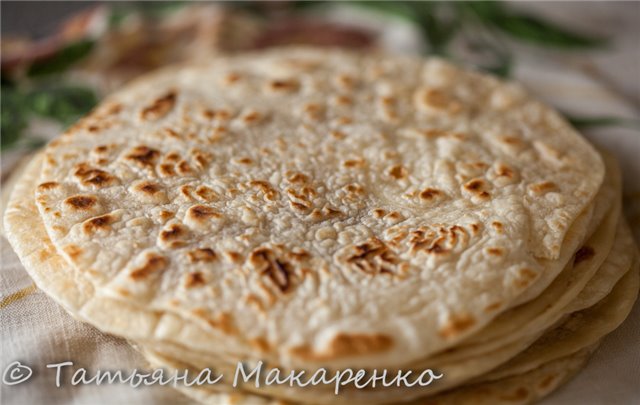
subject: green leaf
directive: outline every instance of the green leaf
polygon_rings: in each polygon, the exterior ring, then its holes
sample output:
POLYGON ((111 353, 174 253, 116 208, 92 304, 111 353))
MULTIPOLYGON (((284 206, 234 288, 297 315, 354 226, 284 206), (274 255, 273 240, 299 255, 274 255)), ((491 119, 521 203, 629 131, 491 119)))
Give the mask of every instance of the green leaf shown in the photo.
POLYGON ((565 116, 570 123, 577 129, 585 129, 599 127, 609 127, 613 126, 624 127, 635 129, 640 129, 640 120, 608 116, 588 117, 578 117, 565 114, 565 116))
POLYGON ((503 3, 492 1, 486 2, 462 2, 458 5, 463 10, 469 11, 485 23, 494 27, 506 34, 516 39, 529 42, 548 47, 573 48, 589 48, 603 45, 607 42, 603 39, 584 35, 564 28, 535 16, 510 11, 503 3))
POLYGON ((601 46, 606 42, 600 38, 585 36, 559 27, 532 16, 520 15, 513 15, 501 18, 494 21, 494 25, 504 32, 515 38, 546 46, 569 48, 587 48, 601 46))
POLYGON ((504 16, 506 12, 504 7, 502 3, 495 1, 464 1, 455 3, 459 8, 460 10, 464 11, 468 10, 484 20, 489 20, 504 16))
POLYGON ((123 22, 128 16, 132 14, 132 10, 130 8, 126 8, 117 6, 112 6, 109 12, 108 23, 108 27, 111 29, 116 29, 121 26, 123 22))
POLYGON ((18 141, 24 129, 26 128, 28 120, 28 112, 24 107, 24 102, 23 97, 16 89, 2 86, 2 90, 0 118, 0 140, 2 150, 12 146, 18 141))
POLYGON ((446 50, 451 41, 458 32, 461 21, 455 10, 445 3, 435 2, 429 2, 427 3, 414 3, 414 7, 418 8, 419 19, 422 30, 432 50, 435 54, 442 55, 446 55, 446 50))
POLYGON ((63 72, 70 68, 74 64, 81 60, 89 54, 93 48, 95 43, 91 40, 81 40, 68 45, 50 57, 36 62, 29 67, 27 74, 32 77, 40 76, 63 72))
POLYGON ((89 112, 97 104, 97 98, 94 92, 90 89, 77 86, 53 85, 49 85, 33 90, 27 94, 25 101, 26 106, 34 113, 38 115, 56 120, 66 126, 70 125, 82 116, 89 112))

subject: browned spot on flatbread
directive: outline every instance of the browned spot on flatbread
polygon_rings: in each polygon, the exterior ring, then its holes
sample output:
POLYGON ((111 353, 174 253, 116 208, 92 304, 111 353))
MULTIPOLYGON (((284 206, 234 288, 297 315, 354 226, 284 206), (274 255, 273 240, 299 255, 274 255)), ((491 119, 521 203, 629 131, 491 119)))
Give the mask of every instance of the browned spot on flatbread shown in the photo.
POLYGON ((287 180, 292 183, 302 183, 302 184, 307 182, 309 181, 309 177, 302 173, 296 172, 297 173, 292 173, 288 178, 287 180))
POLYGON ((443 192, 434 188, 426 188, 420 192, 419 195, 420 199, 427 201, 432 200, 438 197, 443 195, 443 192))
POLYGON ((302 212, 306 212, 312 207, 309 205, 305 205, 305 203, 296 202, 294 201, 290 201, 289 203, 291 207, 293 210, 302 212))
POLYGON ((82 228, 85 234, 91 235, 96 232, 100 230, 106 230, 110 229, 110 225, 118 219, 109 213, 104 215, 98 216, 87 220, 83 223, 82 228))
POLYGON ((557 190, 557 185, 554 183, 549 181, 545 181, 545 182, 538 183, 530 185, 529 188, 532 192, 538 195, 544 194, 548 192, 557 190))
POLYGON ((389 336, 381 334, 355 334, 339 333, 333 339, 325 351, 316 353, 310 345, 302 345, 291 349, 292 355, 307 360, 323 361, 352 356, 359 356, 380 353, 387 351, 393 346, 393 339, 389 336))
POLYGON ((433 108, 442 110, 446 110, 452 112, 457 112, 461 110, 462 106, 452 95, 448 94, 443 91, 439 89, 429 89, 423 93, 423 97, 421 101, 426 105, 433 108))
POLYGON ((190 164, 185 160, 181 160, 176 166, 178 173, 182 175, 186 175, 192 172, 193 172, 193 170, 190 164))
POLYGON ((231 84, 238 82, 242 77, 242 75, 236 72, 229 72, 223 79, 223 83, 228 84, 228 85, 231 84))
POLYGON ((502 177, 513 178, 515 175, 514 171, 510 167, 503 164, 499 164, 496 169, 496 173, 497 175, 502 177))
POLYGON ((268 182, 263 180, 252 180, 247 184, 251 187, 260 191, 264 194, 266 199, 270 201, 275 201, 278 196, 278 191, 274 189, 272 185, 268 182))
POLYGON ((404 166, 400 165, 397 165, 390 167, 387 173, 392 177, 395 179, 399 180, 407 177, 408 176, 408 172, 406 168, 404 166))
POLYGON ((362 168, 366 166, 366 162, 364 159, 360 158, 358 159, 350 159, 343 162, 343 166, 346 168, 362 168))
POLYGON ((185 286, 187 288, 191 288, 203 286, 206 282, 206 281, 202 273, 195 271, 197 272, 192 272, 186 275, 185 286))
POLYGON ((243 122, 248 125, 254 125, 258 123, 264 119, 265 117, 260 112, 253 110, 251 110, 242 115, 241 118, 242 122, 243 122))
POLYGON ((266 247, 254 249, 249 256, 248 261, 251 266, 262 275, 266 276, 277 289, 283 293, 289 292, 293 285, 293 266, 278 256, 274 250, 266 247))
POLYGON ((88 210, 92 208, 97 202, 97 197, 90 195, 78 195, 67 198, 64 203, 73 209, 78 210, 88 210))
MULTIPOLYGON (((97 169, 92 169, 85 172, 81 175, 81 181, 83 185, 90 185, 98 187, 104 187, 115 183, 116 179, 114 176, 103 170, 97 169)), ((76 175, 78 174, 76 171, 76 175)))
POLYGON ((196 166, 202 169, 206 168, 208 166, 212 159, 212 155, 210 153, 206 152, 198 151, 194 151, 192 155, 196 163, 196 166))
POLYGON ((502 248, 492 247, 491 248, 487 248, 486 251, 489 255, 496 256, 501 256, 504 254, 504 250, 502 248))
POLYGON ((484 181, 480 179, 474 179, 464 184, 464 188, 469 191, 477 191, 481 190, 484 186, 484 181))
POLYGON ((171 224, 160 232, 159 239, 165 243, 169 243, 173 247, 178 247, 182 245, 183 241, 181 240, 187 236, 188 232, 188 228, 181 224, 175 223, 171 224))
POLYGON ((227 121, 231 118, 232 114, 232 112, 226 109, 218 109, 214 110, 210 109, 208 109, 203 112, 204 117, 210 119, 214 119, 223 121, 227 121))
POLYGON ((149 166, 153 166, 160 153, 158 150, 149 147, 147 146, 141 145, 134 148, 126 155, 126 159, 133 161, 137 164, 144 167, 149 166))
POLYGON ((168 161, 173 162, 175 162, 173 163, 180 161, 181 157, 179 153, 175 151, 173 151, 168 153, 163 157, 168 161))
POLYGON ((201 185, 196 188, 195 193, 195 194, 203 200, 208 201, 212 201, 218 198, 218 196, 213 189, 209 187, 204 185, 201 185))
POLYGON ((518 278, 514 281, 514 285, 520 288, 524 288, 528 286, 537 278, 538 274, 534 271, 530 269, 526 268, 521 268, 518 273, 518 278))
POLYGON ((199 248, 188 252, 188 255, 190 262, 211 262, 217 260, 217 255, 212 249, 208 248, 199 248))
POLYGON ((100 146, 96 146, 93 150, 96 154, 103 154, 109 151, 109 146, 105 145, 98 145, 100 146))
POLYGON ((240 253, 235 251, 227 250, 228 251, 224 251, 224 256, 227 261, 231 263, 238 264, 243 262, 243 257, 240 253))
POLYGON ((499 138, 499 141, 505 144, 510 145, 520 145, 524 142, 519 138, 515 136, 505 135, 499 138))
POLYGON ((164 163, 159 166, 159 171, 161 176, 164 177, 169 177, 177 175, 173 164, 164 163))
POLYGON ((362 195, 364 194, 365 190, 361 185, 357 184, 349 184, 343 187, 343 189, 349 194, 353 196, 362 195))
POLYGON ((43 262, 47 260, 55 254, 55 250, 48 246, 49 247, 39 250, 38 254, 39 260, 43 262))
POLYGON ((378 274, 396 274, 401 261, 397 255, 383 242, 376 238, 371 238, 364 243, 347 248, 344 260, 353 268, 362 272, 373 275, 378 274))
POLYGON ((299 82, 294 79, 278 79, 268 82, 268 88, 273 91, 278 92, 291 92, 296 91, 299 87, 299 82))
POLYGON ((68 256, 72 262, 77 262, 77 261, 84 251, 79 246, 72 244, 70 244, 63 247, 63 250, 68 256))
POLYGON ((493 221, 491 224, 494 229, 499 233, 502 233, 504 228, 504 226, 501 222, 497 221, 493 221))
POLYGON ((133 188, 137 191, 139 191, 145 194, 152 195, 156 194, 162 190, 162 186, 160 184, 150 181, 144 181, 138 184, 133 188))
POLYGON ((547 375, 544 379, 542 379, 538 385, 541 389, 545 390, 549 388, 553 385, 554 382, 556 382, 558 376, 559 375, 554 373, 554 374, 547 375))
POLYGON ((122 110, 123 108, 122 104, 116 103, 112 103, 108 105, 103 109, 105 115, 115 115, 119 114, 122 110))
POLYGON ((38 191, 41 191, 50 190, 60 186, 60 184, 56 182, 45 182, 38 185, 38 191))
POLYGON ((269 351, 271 347, 271 346, 265 338, 261 337, 257 337, 257 338, 250 339, 249 342, 253 347, 260 351, 264 353, 269 351))
POLYGON ((286 253, 286 257, 296 262, 301 262, 309 260, 311 258, 311 254, 307 251, 301 248, 295 248, 291 251, 286 253))
POLYGON ((518 402, 527 399, 529 395, 529 391, 525 388, 521 387, 509 394, 501 394, 500 399, 508 401, 518 402))
POLYGON ((206 309, 202 308, 196 308, 191 312, 196 316, 204 320, 212 327, 219 330, 228 335, 236 333, 236 329, 233 322, 233 317, 229 313, 223 312, 219 314, 215 317, 211 317, 206 309))
POLYGON ((329 134, 330 136, 336 139, 345 139, 347 135, 342 131, 337 130, 333 130, 329 132, 329 134))
POLYGON ((237 162, 244 165, 249 165, 253 163, 253 161, 251 158, 247 157, 243 157, 238 159, 237 158, 237 162))
POLYGON ((145 258, 145 262, 141 266, 136 268, 131 271, 130 276, 133 280, 139 281, 149 277, 151 275, 158 272, 164 270, 168 266, 169 262, 168 258, 155 253, 148 253, 145 258))
POLYGON ((223 216, 218 212, 209 206, 201 205, 194 205, 188 209, 186 215, 192 219, 197 221, 201 221, 206 220, 212 218, 220 218, 223 216))
POLYGON ((372 210, 372 215, 376 218, 382 218, 385 214, 386 216, 386 210, 378 208, 372 210))
POLYGON ((481 178, 478 178, 470 180, 463 185, 463 190, 482 200, 488 200, 490 197, 490 193, 486 190, 488 186, 487 182, 481 178))
POLYGON ((590 260, 590 259, 594 257, 595 253, 595 250, 591 247, 586 245, 582 247, 575 253, 574 260, 574 266, 584 261, 590 260))
POLYGON ((172 91, 157 99, 151 104, 143 109, 141 113, 141 117, 146 120, 156 120, 161 118, 168 114, 173 108, 176 102, 177 96, 176 91, 172 91))
POLYGON ((452 338, 458 336, 463 333, 476 324, 476 320, 470 315, 468 314, 452 315, 447 322, 442 326, 438 332, 442 337, 447 338, 452 338))
POLYGON ((175 213, 171 211, 163 210, 161 212, 160 210, 159 216, 160 218, 163 222, 168 220, 174 217, 175 215, 175 213))
POLYGON ((384 219, 390 222, 395 223, 403 219, 404 217, 400 213, 396 211, 392 211, 385 216, 384 219))
POLYGON ((498 309, 502 306, 502 302, 501 301, 497 301, 487 305, 484 309, 485 312, 492 312, 498 309))

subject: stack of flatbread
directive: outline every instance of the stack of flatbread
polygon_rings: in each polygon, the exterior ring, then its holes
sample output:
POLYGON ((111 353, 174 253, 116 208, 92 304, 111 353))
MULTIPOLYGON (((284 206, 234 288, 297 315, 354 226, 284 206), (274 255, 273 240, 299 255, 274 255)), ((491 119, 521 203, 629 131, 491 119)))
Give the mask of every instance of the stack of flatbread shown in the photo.
POLYGON ((8 238, 37 285, 77 318, 130 340, 154 365, 196 371, 211 368, 226 375, 217 385, 181 387, 185 394, 203 402, 361 404, 394 403, 428 404, 529 403, 551 392, 581 368, 602 338, 624 320, 637 297, 639 281, 637 248, 621 215, 620 177, 615 160, 587 143, 559 114, 532 98, 519 86, 439 60, 309 49, 283 48, 166 69, 143 77, 108 97, 96 110, 50 144, 30 164, 14 189, 4 220, 8 238), (332 385, 231 384, 238 363, 254 365, 260 361, 283 372, 362 369, 370 373, 431 370, 444 376, 428 386, 343 386, 337 396, 332 385))

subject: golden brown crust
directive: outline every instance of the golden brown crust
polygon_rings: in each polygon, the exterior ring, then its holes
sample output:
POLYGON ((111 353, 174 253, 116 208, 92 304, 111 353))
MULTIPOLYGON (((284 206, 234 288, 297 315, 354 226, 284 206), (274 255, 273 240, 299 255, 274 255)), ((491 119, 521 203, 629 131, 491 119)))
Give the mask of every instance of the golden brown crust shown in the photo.
POLYGON ((147 279, 152 275, 159 272, 165 270, 169 263, 169 259, 167 257, 154 253, 148 253, 144 258, 144 263, 141 265, 132 269, 129 275, 135 281, 141 281, 147 279))
POLYGON ((173 108, 176 102, 177 97, 177 93, 175 91, 171 91, 157 99, 148 106, 143 109, 141 113, 142 120, 157 120, 167 115, 173 108))
POLYGON ((334 359, 355 356, 360 356, 378 353, 382 353, 389 350, 393 346, 394 342, 390 336, 379 334, 351 334, 341 333, 334 336, 327 348, 321 352, 316 352, 308 345, 304 345, 292 348, 291 353, 295 356, 306 360, 319 361, 326 361, 334 359))

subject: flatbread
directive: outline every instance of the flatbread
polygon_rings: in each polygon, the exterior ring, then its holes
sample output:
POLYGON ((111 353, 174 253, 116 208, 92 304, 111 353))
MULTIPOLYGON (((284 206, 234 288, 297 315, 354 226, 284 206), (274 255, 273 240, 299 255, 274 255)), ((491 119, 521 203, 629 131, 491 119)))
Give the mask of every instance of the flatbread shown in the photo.
MULTIPOLYGON (((640 284, 637 257, 633 265, 616 285, 612 292, 594 306, 585 310, 571 314, 556 328, 546 333, 524 352, 487 375, 483 376, 464 386, 436 396, 413 401, 409 404, 458 404, 475 403, 478 396, 484 401, 492 399, 498 403, 514 400, 518 403, 528 403, 547 394, 558 386, 563 379, 557 377, 566 373, 567 377, 577 371, 578 364, 566 359, 580 358, 586 362, 586 355, 592 352, 604 336, 616 328, 629 314, 637 297, 640 284), (554 376, 548 375, 546 384, 535 385, 530 382, 532 376, 540 376, 542 370, 554 369, 554 376), (511 388, 516 381, 521 385, 528 385, 513 391, 519 395, 511 395, 511 388)), ((152 344, 144 345, 140 347, 143 354, 154 364, 174 368, 199 370, 203 367, 195 367, 181 356, 179 361, 166 352, 160 351, 152 344)), ((207 404, 214 398, 218 398, 218 390, 227 388, 223 386, 205 387, 198 389, 182 387, 181 391, 207 404)), ((250 393, 242 390, 236 390, 236 400, 269 401, 266 397, 257 394, 270 392, 263 387, 250 393)), ((318 403, 366 403, 350 397, 341 402, 337 396, 334 401, 316 396, 318 403)), ((314 399, 307 399, 304 403, 314 403, 314 399)))
MULTIPOLYGON (((527 363, 533 363, 536 358, 550 360, 550 354, 561 350, 553 347, 548 351, 540 348, 540 340, 547 346, 567 328, 578 328, 575 323, 562 329, 559 326, 555 332, 546 332, 560 322, 565 324, 567 316, 577 318, 581 321, 578 326, 586 331, 569 342, 557 342, 560 348, 571 347, 575 349, 555 357, 562 357, 594 342, 616 327, 626 316, 635 299, 632 293, 638 289, 633 286, 633 275, 628 275, 616 297, 616 305, 605 305, 605 301, 585 315, 568 315, 588 307, 605 298, 623 275, 636 269, 635 259, 637 255, 633 240, 627 227, 624 223, 619 229, 614 247, 597 274, 574 300, 564 305, 554 316, 547 319, 546 323, 534 322, 538 329, 530 328, 527 334, 520 334, 519 338, 507 340, 505 344, 490 351, 464 357, 454 357, 447 359, 442 356, 406 366, 403 370, 413 369, 419 372, 426 368, 436 369, 447 376, 446 380, 440 381, 436 385, 423 388, 415 387, 409 390, 389 388, 379 390, 378 399, 388 398, 407 399, 413 396, 432 394, 460 384, 474 377, 481 379, 486 378, 483 374, 506 362, 520 368, 523 362, 519 355, 523 351, 528 352, 527 363), (589 323, 593 319, 593 326, 589 323)), ((194 349, 191 345, 178 342, 159 342, 145 341, 140 343, 163 355, 183 360, 198 368, 213 367, 223 370, 227 374, 234 374, 235 362, 226 363, 220 359, 194 349)), ((309 400, 322 397, 322 402, 331 403, 333 393, 327 392, 323 398, 315 389, 304 388, 288 395, 289 398, 305 398, 309 400)), ((357 391, 353 393, 363 398, 363 402, 373 401, 377 395, 373 394, 364 400, 365 391, 357 391)), ((253 389, 247 386, 247 390, 266 394, 271 392, 270 388, 253 389)), ((353 402, 353 397, 346 397, 354 390, 345 389, 344 397, 353 402)), ((508 368, 501 366, 501 374, 508 373, 508 368)), ((276 395, 282 390, 274 387, 273 394, 276 395)), ((547 361, 537 361, 534 368, 547 361)), ((328 388, 323 391, 332 391, 328 388)))
POLYGON ((171 69, 140 79, 106 100, 96 111, 48 146, 36 198, 47 231, 56 248, 103 293, 151 310, 172 311, 218 333, 210 346, 270 357, 287 366, 401 366, 450 347, 488 324, 498 314, 518 303, 518 297, 534 298, 560 273, 588 232, 594 196, 603 182, 604 166, 599 154, 555 112, 529 97, 518 87, 482 74, 460 69, 440 60, 289 48, 222 58, 206 64, 171 69))
MULTIPOLYGON (((33 200, 30 196, 34 186, 34 178, 40 163, 38 158, 27 173, 25 178, 18 186, 12 200, 12 205, 5 218, 9 229, 13 230, 12 235, 20 235, 20 241, 12 241, 17 247, 26 267, 39 285, 55 298, 62 301, 68 309, 107 331, 130 337, 138 337, 142 335, 146 338, 181 339, 180 335, 163 332, 163 324, 181 324, 187 330, 185 322, 171 315, 139 311, 107 297, 95 297, 91 284, 84 280, 82 276, 70 277, 72 272, 64 268, 69 267, 60 256, 51 253, 53 249, 35 212, 36 210, 33 200), (27 247, 41 246, 45 249, 29 254, 23 250, 27 247)), ((484 361, 476 360, 476 365, 490 368, 484 361)), ((521 349, 505 356, 504 361, 513 356, 521 349)), ((616 257, 625 256, 615 252, 616 257)), ((479 369, 475 366, 467 368, 479 369)))
MULTIPOLYGON (((575 375, 587 362, 591 354, 598 346, 593 346, 581 350, 564 358, 557 359, 529 372, 495 381, 478 383, 432 398, 423 398, 406 405, 457 405, 461 404, 514 405, 523 405, 532 403, 548 395, 575 375)), ((249 393, 231 393, 204 386, 176 386, 179 391, 200 403, 210 405, 294 405, 290 402, 272 399, 249 393)), ((156 353, 142 350, 144 354, 153 367, 185 370, 191 368, 186 364, 160 355, 156 353)))

